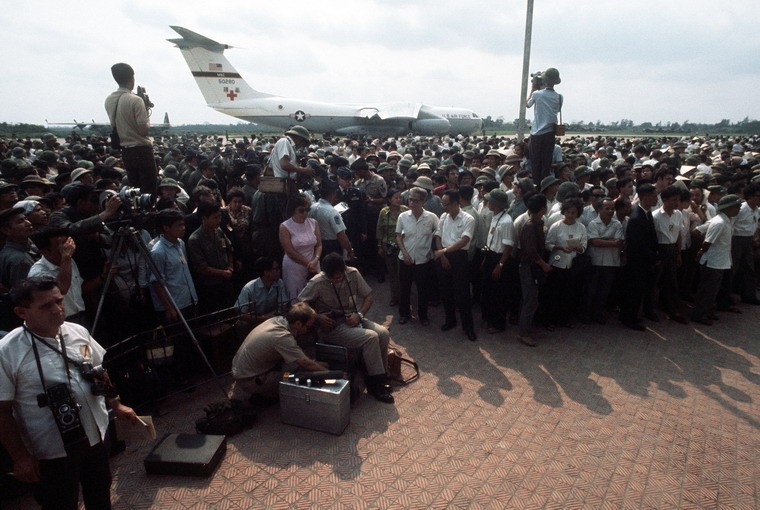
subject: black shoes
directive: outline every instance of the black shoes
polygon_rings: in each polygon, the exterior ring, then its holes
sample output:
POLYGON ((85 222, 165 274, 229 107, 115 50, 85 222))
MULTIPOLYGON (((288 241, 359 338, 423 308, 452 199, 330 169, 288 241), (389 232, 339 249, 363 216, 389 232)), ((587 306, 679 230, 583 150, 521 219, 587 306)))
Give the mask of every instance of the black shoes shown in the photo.
POLYGON ((642 324, 637 322, 623 322, 623 325, 628 328, 637 331, 646 331, 646 327, 642 324))
POLYGON ((403 316, 399 318, 398 323, 401 325, 405 324, 409 321, 409 317, 405 317, 403 316))
POLYGON ((468 329, 464 331, 468 339, 473 342, 477 340, 477 337, 473 329, 468 329))
POLYGON ((378 375, 374 376, 368 376, 366 379, 367 389, 368 393, 374 397, 378 401, 391 404, 395 402, 390 385, 387 382, 386 375, 378 375))
POLYGON ((455 328, 457 324, 455 323, 457 322, 447 322, 442 325, 441 327, 441 331, 445 332, 455 328))

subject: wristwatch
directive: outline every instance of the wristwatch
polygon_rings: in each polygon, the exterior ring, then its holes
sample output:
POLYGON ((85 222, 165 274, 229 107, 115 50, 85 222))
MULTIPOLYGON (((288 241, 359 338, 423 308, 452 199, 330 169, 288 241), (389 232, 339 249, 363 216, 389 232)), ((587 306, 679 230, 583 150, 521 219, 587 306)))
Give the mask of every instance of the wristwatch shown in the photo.
POLYGON ((364 316, 363 313, 356 311, 358 312, 356 312, 360 319, 360 320, 364 320, 364 316))

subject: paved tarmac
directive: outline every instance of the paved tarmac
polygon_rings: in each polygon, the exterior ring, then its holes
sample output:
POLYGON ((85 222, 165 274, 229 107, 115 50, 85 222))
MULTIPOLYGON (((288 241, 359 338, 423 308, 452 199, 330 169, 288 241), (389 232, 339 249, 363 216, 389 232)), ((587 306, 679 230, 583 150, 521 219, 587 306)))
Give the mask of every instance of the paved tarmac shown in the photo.
MULTIPOLYGON (((393 341, 420 364, 421 379, 396 390, 396 405, 383 404, 365 396, 352 408, 350 424, 341 437, 281 424, 277 406, 261 411, 253 428, 228 439, 228 451, 218 470, 209 479, 171 476, 146 476, 142 462, 152 443, 132 443, 112 460, 114 508, 346 508, 559 508, 712 508, 755 509, 760 507, 760 307, 740 305, 743 315, 722 314, 714 326, 683 325, 667 320, 651 323, 643 334, 627 330, 614 323, 543 332, 536 349, 517 343, 514 325, 503 335, 480 334, 478 342, 469 342, 460 329, 441 334, 442 307, 431 309, 432 325, 424 327, 415 320, 400 327, 387 304, 387 285, 374 285, 378 299, 369 317, 390 324, 393 341)), ((208 383, 193 394, 183 394, 164 405, 156 422, 159 432, 192 432, 205 404, 219 399, 219 389, 208 383)))

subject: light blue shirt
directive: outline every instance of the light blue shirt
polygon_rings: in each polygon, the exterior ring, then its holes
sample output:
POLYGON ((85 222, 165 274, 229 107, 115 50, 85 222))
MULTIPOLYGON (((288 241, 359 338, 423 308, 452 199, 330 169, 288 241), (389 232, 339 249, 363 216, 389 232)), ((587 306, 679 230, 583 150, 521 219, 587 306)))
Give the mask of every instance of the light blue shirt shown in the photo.
POLYGON ((338 234, 346 230, 342 217, 332 205, 327 200, 320 198, 317 203, 312 206, 308 217, 315 219, 319 226, 322 240, 329 240, 333 241, 337 239, 338 234))
MULTIPOLYGON (((182 239, 178 239, 176 243, 169 242, 162 234, 152 248, 151 253, 153 259, 166 284, 168 291, 178 307, 182 309, 197 303, 198 299, 195 287, 190 273, 185 245, 182 239)), ((151 285, 151 297, 156 311, 164 311, 164 306, 151 285)), ((158 281, 158 276, 150 272, 149 279, 150 283, 158 281)))
POLYGON ((278 305, 286 301, 286 293, 284 289, 284 284, 282 279, 276 280, 268 290, 260 277, 245 284, 237 299, 236 305, 242 313, 254 312, 258 314, 266 314, 276 309, 278 305))
POLYGON ((539 135, 548 133, 554 131, 554 125, 557 124, 557 115, 561 107, 561 102, 560 95, 552 89, 535 90, 527 103, 527 107, 531 107, 535 105, 534 114, 534 119, 531 128, 531 135, 539 135))

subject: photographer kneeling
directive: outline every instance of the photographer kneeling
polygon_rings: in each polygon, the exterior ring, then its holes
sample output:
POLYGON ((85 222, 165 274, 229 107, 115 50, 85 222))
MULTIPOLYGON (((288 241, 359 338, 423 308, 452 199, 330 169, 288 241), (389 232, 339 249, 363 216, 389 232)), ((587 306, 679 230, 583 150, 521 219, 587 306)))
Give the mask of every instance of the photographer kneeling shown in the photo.
POLYGON ((85 509, 110 508, 110 492, 111 476, 106 449, 103 440, 108 424, 105 394, 117 418, 136 422, 138 418, 132 409, 121 404, 101 366, 105 350, 92 338, 84 327, 64 321, 63 297, 55 280, 48 277, 22 279, 11 291, 15 313, 24 320, 24 325, 13 330, 0 340, 0 441, 12 458, 14 476, 22 482, 38 482, 34 492, 43 509, 78 509, 79 487, 81 483, 85 509))

